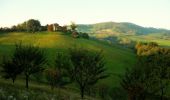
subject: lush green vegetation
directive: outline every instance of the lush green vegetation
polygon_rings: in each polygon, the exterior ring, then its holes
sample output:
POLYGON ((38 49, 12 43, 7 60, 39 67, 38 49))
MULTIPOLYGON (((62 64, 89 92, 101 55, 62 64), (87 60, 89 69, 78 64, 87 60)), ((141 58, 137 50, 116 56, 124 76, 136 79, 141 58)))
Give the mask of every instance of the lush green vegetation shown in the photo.
MULTIPOLYGON (((14 51, 15 48, 14 44, 21 41, 25 44, 30 44, 40 46, 40 48, 46 51, 46 53, 45 51, 49 64, 49 68, 53 66, 55 59, 56 51, 63 52, 67 52, 68 50, 68 48, 70 48, 76 45, 80 47, 82 47, 88 50, 94 51, 95 50, 103 50, 103 52, 106 62, 106 66, 107 70, 110 75, 111 76, 99 82, 98 84, 106 84, 109 88, 120 87, 119 82, 121 81, 120 80, 119 76, 124 74, 126 68, 132 67, 135 62, 135 55, 132 50, 126 48, 122 48, 122 47, 109 44, 108 43, 96 40, 79 38, 73 38, 65 33, 57 32, 40 32, 35 34, 22 32, 13 32, 11 33, 1 33, 0 38, 0 52, 1 58, 3 55, 10 56, 11 56, 14 51)), ((24 77, 20 77, 21 81, 23 78, 24 77)), ((33 76, 32 75, 31 80, 33 80, 33 76)), ((39 78, 40 80, 41 82, 41 78, 39 78)), ((78 90, 76 89, 75 89, 76 91, 78 90)))
POLYGON ((38 99, 44 99, 40 91, 44 91, 44 96, 52 98, 45 98, 48 99, 67 99, 71 96, 70 100, 81 97, 77 94, 79 92, 83 100, 85 94, 86 99, 100 98, 103 100, 112 100, 116 99, 120 100, 124 100, 128 98, 131 100, 147 100, 160 98, 162 100, 169 98, 169 66, 169 49, 160 47, 157 45, 168 46, 166 41, 169 41, 169 31, 162 29, 146 28, 129 23, 115 23, 111 22, 107 23, 102 23, 86 26, 87 25, 78 26, 74 23, 70 24, 70 29, 65 26, 61 26, 57 24, 51 24, 46 26, 36 25, 45 30, 48 30, 48 32, 37 29, 34 29, 34 19, 30 24, 29 28, 24 26, 25 22, 19 26, 25 27, 25 30, 20 29, 14 32, 10 32, 12 28, 7 29, 3 28, 0 35, 0 59, 2 60, 0 69, 1 73, 0 84, 2 84, 1 91, 1 99, 8 99, 15 98, 21 100, 25 98, 38 99), (97 39, 92 38, 85 32, 93 32, 96 34, 89 34, 97 39), (9 78, 13 80, 5 80, 2 78, 9 78), (23 87, 26 82, 26 86, 27 90, 23 87), (105 41, 97 40, 101 39, 105 41), (29 82, 29 88, 27 87, 29 82), (40 83, 40 86, 36 85, 40 83), (64 96, 65 93, 68 96, 64 96), (159 32, 161 33, 154 33, 159 32))

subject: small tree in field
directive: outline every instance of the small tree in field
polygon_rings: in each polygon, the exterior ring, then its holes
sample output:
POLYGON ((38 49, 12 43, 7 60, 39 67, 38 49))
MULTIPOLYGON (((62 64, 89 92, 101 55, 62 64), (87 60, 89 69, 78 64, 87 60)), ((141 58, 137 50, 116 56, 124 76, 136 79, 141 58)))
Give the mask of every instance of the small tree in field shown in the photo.
POLYGON ((56 85, 56 84, 58 80, 57 81, 58 73, 54 68, 50 68, 46 70, 45 69, 46 78, 49 84, 50 85, 52 90, 53 90, 56 85))
POLYGON ((73 22, 72 21, 70 26, 72 34, 72 35, 74 38, 78 38, 79 37, 79 33, 76 31, 77 25, 73 22))
POLYGON ((66 70, 69 66, 70 67, 71 62, 70 61, 69 56, 65 55, 67 54, 61 53, 57 53, 55 61, 55 68, 58 73, 58 75, 57 80, 58 80, 56 84, 58 88, 59 88, 71 82, 72 81, 68 79, 69 74, 66 72, 66 70))
POLYGON ((71 78, 78 84, 80 91, 82 100, 84 97, 84 92, 86 88, 97 83, 98 81, 99 80, 107 77, 108 75, 104 72, 106 72, 105 65, 104 56, 103 58, 102 52, 93 52, 86 50, 78 48, 72 48, 74 49, 70 49, 69 54, 70 52, 70 58, 72 63, 72 67, 69 67, 68 71, 69 71, 71 78))
POLYGON ((68 76, 68 72, 67 74, 65 69, 69 67, 70 67, 70 61, 69 57, 62 53, 57 53, 55 61, 55 66, 52 68, 47 69, 46 72, 46 76, 47 80, 51 86, 52 90, 55 86, 56 87, 59 89, 63 86, 71 82, 68 78, 69 78, 68 76))
POLYGON ((77 25, 73 22, 72 21, 70 27, 72 32, 75 32, 77 27, 77 25))
POLYGON ((13 82, 13 84, 18 74, 20 74, 22 71, 22 69, 18 66, 11 60, 10 60, 3 58, 2 63, 2 69, 3 77, 7 79, 11 78, 13 82))
POLYGON ((43 66, 46 62, 46 59, 44 55, 44 52, 40 50, 40 48, 35 46, 27 45, 23 45, 20 43, 21 44, 16 44, 15 50, 13 58, 15 63, 16 63, 16 66, 22 67, 22 72, 24 73, 26 80, 26 87, 28 90, 28 83, 30 75, 31 75, 38 72, 42 71, 44 69, 43 66))

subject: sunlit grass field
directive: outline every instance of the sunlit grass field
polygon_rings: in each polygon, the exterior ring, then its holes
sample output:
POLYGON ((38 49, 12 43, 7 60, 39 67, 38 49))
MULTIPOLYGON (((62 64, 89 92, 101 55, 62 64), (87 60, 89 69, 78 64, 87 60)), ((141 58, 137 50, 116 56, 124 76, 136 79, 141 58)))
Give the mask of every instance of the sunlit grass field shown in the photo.
POLYGON ((113 36, 118 38, 119 39, 126 38, 126 39, 138 42, 155 42, 159 44, 160 46, 169 47, 170 45, 170 36, 169 34, 157 33, 152 34, 138 35, 124 35, 126 34, 120 35, 116 35, 104 33, 102 34, 93 34, 92 36, 97 38, 100 39, 100 38, 103 39, 109 37, 113 37, 113 36))
POLYGON ((169 34, 167 37, 167 35, 156 33, 158 34, 154 33, 156 34, 141 35, 136 35, 124 36, 120 36, 120 38, 127 38, 131 40, 139 42, 139 41, 142 42, 154 42, 158 43, 158 45, 166 47, 169 47, 170 45, 170 39, 169 34))

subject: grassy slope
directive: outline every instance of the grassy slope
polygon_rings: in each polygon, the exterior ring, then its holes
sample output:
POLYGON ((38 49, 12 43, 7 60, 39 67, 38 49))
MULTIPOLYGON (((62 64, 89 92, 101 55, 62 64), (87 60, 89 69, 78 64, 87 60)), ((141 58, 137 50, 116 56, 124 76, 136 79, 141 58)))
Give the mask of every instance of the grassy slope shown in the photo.
POLYGON ((126 38, 136 41, 151 42, 155 42, 159 44, 161 46, 167 46, 165 47, 170 46, 170 39, 169 35, 167 36, 163 34, 159 33, 158 34, 154 34, 142 35, 136 35, 132 36, 134 35, 128 36, 121 36, 121 38, 126 38))
MULTIPOLYGON (((159 44, 160 46, 169 47, 170 45, 170 35, 169 34, 157 33, 153 33, 155 34, 140 35, 121 35, 116 37, 120 39, 121 39, 125 38, 129 40, 137 41, 146 42, 155 42, 159 44)), ((103 39, 114 36, 110 34, 106 34, 104 33, 102 34, 93 34, 92 36, 97 38, 99 39, 103 39)))
POLYGON ((114 75, 112 75, 108 78, 104 80, 107 84, 113 87, 118 86, 119 82, 119 79, 115 74, 123 74, 126 67, 130 67, 133 66, 135 59, 135 55, 128 49, 126 49, 119 47, 107 44, 107 43, 102 42, 95 40, 88 40, 80 38, 79 39, 75 39, 67 35, 62 35, 62 33, 52 33, 43 32, 34 34, 24 33, 15 33, 1 34, 0 37, 0 56, 5 55, 10 55, 13 51, 15 42, 23 41, 23 43, 30 44, 38 45, 44 49, 46 50, 49 61, 51 61, 52 62, 55 57, 56 50, 61 51, 65 51, 70 47, 71 47, 76 44, 76 45, 81 46, 88 49, 93 50, 98 50, 102 49, 104 52, 104 53, 107 63, 106 67, 108 68, 109 73, 111 73, 114 75))

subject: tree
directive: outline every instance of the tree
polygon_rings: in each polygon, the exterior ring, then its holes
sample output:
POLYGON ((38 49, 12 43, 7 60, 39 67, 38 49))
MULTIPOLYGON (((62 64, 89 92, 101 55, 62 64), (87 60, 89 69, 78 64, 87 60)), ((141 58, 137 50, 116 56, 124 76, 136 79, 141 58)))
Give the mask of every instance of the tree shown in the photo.
POLYGON ((72 32, 75 32, 77 27, 77 25, 73 22, 72 21, 70 27, 72 32))
POLYGON ((62 32, 67 32, 67 26, 65 25, 63 26, 62 27, 62 32))
POLYGON ((11 31, 13 32, 17 31, 17 25, 16 27, 15 25, 11 27, 11 31))
POLYGON ((76 31, 77 25, 73 22, 72 21, 70 26, 72 34, 72 35, 74 38, 78 38, 79 37, 79 33, 76 31))
POLYGON ((69 73, 68 75, 66 68, 67 70, 70 66, 71 62, 69 58, 70 57, 65 54, 60 52, 58 52, 56 56, 55 63, 55 69, 58 73, 57 79, 57 83, 56 84, 58 88, 59 88, 71 82, 72 81, 68 79, 69 77, 69 73))
POLYGON ((89 35, 86 33, 81 33, 80 35, 82 38, 89 39, 89 35))
POLYGON ((17 31, 27 31, 27 22, 26 21, 22 23, 17 25, 16 28, 17 31))
POLYGON ((7 79, 11 78, 13 82, 13 84, 15 80, 18 74, 19 75, 22 71, 22 69, 18 66, 16 64, 14 61, 14 60, 7 59, 3 58, 2 63, 2 73, 4 74, 3 77, 7 79))
POLYGON ((145 79, 141 78, 141 74, 140 70, 138 70, 134 68, 133 70, 128 70, 127 68, 124 78, 122 80, 121 85, 127 93, 128 95, 128 100, 145 100, 145 98, 144 91, 145 91, 143 86, 145 85, 141 82, 144 81, 144 80, 145 79))
POLYGON ((139 57, 137 63, 135 67, 134 65, 134 67, 130 69, 126 69, 126 71, 124 77, 122 79, 121 83, 120 83, 123 88, 128 94, 128 99, 131 100, 145 100, 148 95, 154 95, 158 90, 157 85, 158 87, 158 79, 157 81, 154 71, 153 73, 154 69, 152 63, 150 60, 151 60, 151 58, 146 56, 142 56, 144 57, 139 57))
POLYGON ((153 65, 155 70, 153 72, 155 73, 156 79, 157 79, 159 84, 156 86, 159 88, 160 92, 159 91, 160 96, 160 100, 163 100, 164 96, 166 93, 166 89, 168 88, 170 76, 170 71, 169 73, 170 69, 170 49, 163 48, 159 50, 158 53, 152 56, 152 65, 153 65))
POLYGON ((69 51, 70 58, 72 63, 72 67, 69 67, 68 70, 69 73, 71 78, 75 81, 74 82, 78 84, 79 86, 81 96, 82 100, 84 97, 84 93, 86 88, 92 85, 93 85, 98 82, 98 80, 106 78, 108 75, 106 73, 104 57, 103 58, 102 52, 92 52, 81 48, 71 48, 69 51))
POLYGON ((168 87, 169 83, 169 79, 170 73, 169 74, 170 66, 170 62, 169 64, 170 58, 170 50, 168 49, 163 48, 159 48, 157 52, 155 53, 151 53, 148 55, 143 56, 139 56, 138 61, 135 67, 130 70, 126 70, 126 72, 124 77, 122 80, 121 84, 123 88, 127 91, 130 100, 142 99, 143 100, 147 97, 145 96, 151 95, 156 96, 156 95, 160 96, 160 100, 162 100, 165 98, 166 90, 168 87))
POLYGON ((14 55, 13 57, 14 61, 16 64, 16 66, 21 67, 22 67, 22 72, 24 73, 26 80, 26 87, 28 90, 28 83, 30 75, 31 75, 35 73, 40 72, 44 69, 43 67, 45 63, 46 65, 46 59, 43 51, 42 50, 41 51, 39 47, 30 45, 22 45, 22 43, 18 44, 16 44, 15 49, 14 55))
POLYGON ((28 32, 30 32, 34 33, 38 31, 40 31, 41 27, 41 25, 39 21, 37 20, 31 19, 27 21, 27 26, 26 27, 28 32))
POLYGON ((44 25, 46 26, 41 26, 41 31, 47 31, 47 29, 48 25, 44 25))
POLYGON ((46 78, 51 87, 52 91, 56 85, 56 84, 58 80, 57 81, 58 76, 58 72, 53 68, 49 68, 45 70, 46 78))
POLYGON ((60 88, 67 84, 71 82, 69 79, 69 75, 66 71, 67 68, 70 67, 70 60, 68 56, 63 53, 59 52, 58 51, 56 56, 55 63, 55 64, 53 68, 50 68, 46 70, 46 77, 49 83, 50 84, 52 89, 55 87, 60 88))

